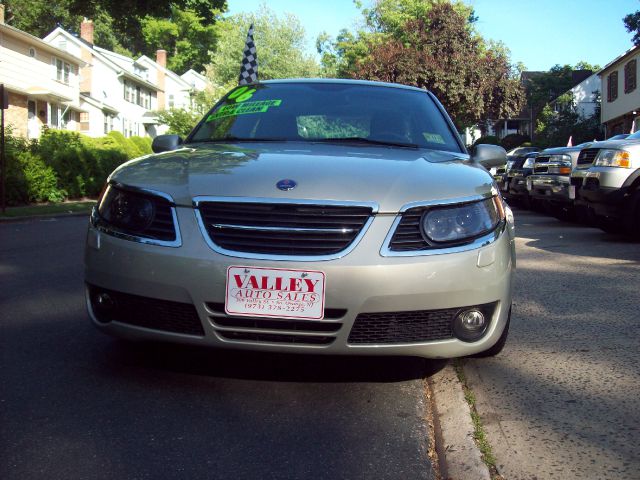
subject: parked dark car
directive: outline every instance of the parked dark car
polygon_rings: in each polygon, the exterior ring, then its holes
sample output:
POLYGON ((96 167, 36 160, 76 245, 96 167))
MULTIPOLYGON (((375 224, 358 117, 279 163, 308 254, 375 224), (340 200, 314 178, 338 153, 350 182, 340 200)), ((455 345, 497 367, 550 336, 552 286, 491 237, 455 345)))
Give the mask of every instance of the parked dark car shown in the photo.
POLYGON ((508 173, 513 166, 520 160, 524 158, 529 154, 541 151, 539 147, 528 146, 530 147, 518 147, 511 150, 507 153, 507 161, 505 165, 499 166, 490 170, 499 188, 505 193, 508 189, 508 173))
POLYGON ((511 167, 506 174, 506 180, 502 187, 503 193, 509 201, 520 204, 526 208, 531 208, 531 200, 526 185, 526 180, 533 172, 534 162, 539 152, 531 152, 515 158, 511 167))
POLYGON ((558 218, 565 219, 573 218, 575 214, 574 196, 571 187, 571 173, 576 166, 579 153, 584 148, 590 147, 591 143, 584 143, 576 146, 544 149, 536 158, 533 174, 527 180, 527 187, 530 197, 544 205, 547 211, 558 218))

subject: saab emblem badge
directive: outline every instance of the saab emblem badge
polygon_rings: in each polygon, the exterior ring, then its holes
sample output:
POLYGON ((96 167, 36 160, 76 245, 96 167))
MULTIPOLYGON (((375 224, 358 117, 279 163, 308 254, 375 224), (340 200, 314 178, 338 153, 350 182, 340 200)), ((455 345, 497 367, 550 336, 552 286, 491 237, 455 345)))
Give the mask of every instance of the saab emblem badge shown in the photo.
POLYGON ((297 185, 297 184, 294 180, 288 179, 285 179, 278 181, 276 185, 278 189, 282 190, 283 191, 288 191, 294 189, 297 185))

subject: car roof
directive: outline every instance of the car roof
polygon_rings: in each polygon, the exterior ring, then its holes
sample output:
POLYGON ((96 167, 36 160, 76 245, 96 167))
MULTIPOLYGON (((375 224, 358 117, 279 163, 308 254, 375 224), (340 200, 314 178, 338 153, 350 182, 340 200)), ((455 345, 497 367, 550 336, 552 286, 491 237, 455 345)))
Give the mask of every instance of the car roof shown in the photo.
POLYGON ((280 79, 268 80, 257 82, 257 84, 328 84, 346 84, 381 87, 387 87, 424 92, 428 90, 412 86, 386 82, 363 80, 344 79, 322 78, 293 78, 291 79, 280 79))

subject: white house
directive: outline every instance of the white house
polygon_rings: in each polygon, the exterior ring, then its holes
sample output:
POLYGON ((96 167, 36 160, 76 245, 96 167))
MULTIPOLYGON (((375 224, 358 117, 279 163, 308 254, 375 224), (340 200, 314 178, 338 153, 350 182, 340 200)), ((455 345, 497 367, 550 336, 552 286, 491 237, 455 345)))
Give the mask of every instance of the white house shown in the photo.
POLYGON ((79 71, 85 64, 82 60, 23 31, 4 24, 4 6, 0 4, 0 81, 8 91, 9 107, 5 113, 7 124, 11 126, 14 134, 29 138, 38 138, 44 125, 55 129, 79 130, 79 118, 85 111, 81 105, 79 91, 79 71))
POLYGON ((86 65, 80 70, 80 99, 82 108, 87 111, 81 115, 80 131, 91 136, 101 136, 112 130, 120 131, 127 137, 135 135, 143 136, 151 133, 149 127, 149 121, 145 114, 158 108, 158 95, 161 90, 158 86, 145 79, 143 75, 133 68, 131 59, 93 45, 93 22, 85 19, 81 26, 81 36, 78 38, 59 27, 44 38, 45 41, 85 61, 86 65))
POLYGON ((629 133, 635 119, 635 126, 640 125, 640 88, 638 88, 638 64, 640 60, 640 47, 634 46, 608 64, 598 72, 602 82, 602 97, 601 120, 605 127, 607 137, 622 133, 629 133))
POLYGON ((594 73, 583 80, 562 95, 551 104, 557 112, 560 109, 565 108, 567 99, 569 100, 571 106, 582 119, 592 116, 596 112, 596 108, 600 103, 598 100, 601 90, 601 80, 598 74, 594 73))
POLYGON ((181 78, 187 82, 190 86, 192 90, 199 91, 203 91, 208 87, 210 83, 208 79, 203 75, 197 72, 191 69, 181 75, 181 78))

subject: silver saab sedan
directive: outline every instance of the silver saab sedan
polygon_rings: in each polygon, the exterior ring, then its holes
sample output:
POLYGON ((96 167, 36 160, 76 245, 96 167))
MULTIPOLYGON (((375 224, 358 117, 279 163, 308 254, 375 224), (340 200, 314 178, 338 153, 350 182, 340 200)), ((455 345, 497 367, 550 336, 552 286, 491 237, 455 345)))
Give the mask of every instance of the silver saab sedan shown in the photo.
POLYGON ((370 355, 407 355, 435 358, 498 354, 507 341, 515 263, 513 218, 486 168, 507 161, 502 148, 480 144, 470 157, 445 109, 429 91, 400 85, 350 80, 278 80, 237 87, 217 103, 185 140, 171 134, 154 138, 152 155, 132 160, 113 171, 90 219, 85 257, 86 298, 90 319, 102 331, 122 337, 218 347, 283 352, 370 355))

